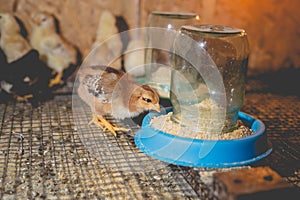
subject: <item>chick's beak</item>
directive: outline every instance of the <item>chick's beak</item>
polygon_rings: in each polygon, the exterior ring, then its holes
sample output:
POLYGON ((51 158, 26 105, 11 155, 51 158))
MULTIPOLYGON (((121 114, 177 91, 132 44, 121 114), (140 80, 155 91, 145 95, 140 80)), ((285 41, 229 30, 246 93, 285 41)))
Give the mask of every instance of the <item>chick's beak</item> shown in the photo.
POLYGON ((152 110, 154 110, 158 112, 162 111, 160 110, 160 106, 157 102, 157 104, 153 104, 152 110))
POLYGON ((35 24, 39 26, 41 25, 41 20, 39 19, 34 18, 30 20, 32 21, 31 22, 34 24, 35 24))
POLYGON ((41 24, 41 20, 35 20, 35 22, 39 27, 41 24))

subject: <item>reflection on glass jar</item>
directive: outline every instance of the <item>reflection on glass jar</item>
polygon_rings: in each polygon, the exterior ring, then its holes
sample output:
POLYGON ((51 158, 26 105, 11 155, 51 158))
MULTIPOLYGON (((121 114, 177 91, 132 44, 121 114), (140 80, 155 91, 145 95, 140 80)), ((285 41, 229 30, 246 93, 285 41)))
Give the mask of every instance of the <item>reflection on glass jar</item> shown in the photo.
MULTIPOLYGON (((216 131, 222 126, 222 132, 228 132, 233 130, 236 126, 239 112, 243 104, 245 89, 245 83, 248 59, 249 51, 247 36, 244 30, 228 27, 213 25, 197 25, 193 26, 182 26, 179 33, 191 37, 197 44, 198 48, 202 48, 207 51, 211 59, 215 64, 222 78, 221 83, 214 82, 212 77, 209 81, 204 81, 213 74, 209 72, 209 66, 201 72, 184 58, 189 54, 193 54, 192 49, 186 52, 186 56, 174 56, 173 61, 173 68, 171 86, 171 101, 173 105, 173 113, 172 118, 175 122, 179 122, 185 125, 193 125, 199 132, 214 133, 214 128, 216 131), (218 100, 218 92, 213 89, 217 84, 224 84, 226 97, 223 106, 218 100), (218 117, 223 108, 226 110, 225 121, 218 117), (189 98, 196 99, 196 101, 191 101, 189 98)), ((179 41, 175 39, 174 48, 174 55, 179 50, 180 46, 176 45, 179 41)), ((199 62, 205 62, 199 58, 199 62)))
POLYGON ((155 27, 162 28, 166 29, 165 35, 158 34, 154 31, 148 31, 146 38, 146 43, 148 47, 155 46, 162 46, 157 44, 163 43, 164 50, 155 48, 147 48, 146 50, 145 63, 146 83, 153 87, 157 89, 160 96, 165 98, 169 98, 170 85, 171 77, 170 62, 171 58, 171 52, 165 49, 171 49, 174 39, 175 33, 171 34, 167 32, 176 32, 181 26, 186 25, 190 25, 194 24, 199 20, 199 16, 194 13, 185 13, 163 12, 152 12, 148 18, 147 27, 155 27))

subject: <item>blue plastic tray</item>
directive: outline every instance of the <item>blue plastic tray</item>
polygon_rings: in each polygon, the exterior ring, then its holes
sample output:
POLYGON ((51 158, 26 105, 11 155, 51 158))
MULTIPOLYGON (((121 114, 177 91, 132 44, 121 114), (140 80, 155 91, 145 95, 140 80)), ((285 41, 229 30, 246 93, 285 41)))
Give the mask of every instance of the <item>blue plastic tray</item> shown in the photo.
POLYGON ((230 167, 246 165, 257 161, 265 157, 270 154, 272 150, 271 145, 268 141, 265 131, 265 126, 263 122, 243 112, 239 112, 239 119, 243 121, 243 123, 251 128, 254 132, 252 135, 238 139, 226 140, 203 140, 187 138, 176 136, 160 131, 154 129, 150 124, 151 119, 155 116, 161 115, 161 113, 150 113, 143 118, 142 127, 135 136, 135 142, 138 148, 146 154, 162 161, 176 165, 196 167, 230 167))

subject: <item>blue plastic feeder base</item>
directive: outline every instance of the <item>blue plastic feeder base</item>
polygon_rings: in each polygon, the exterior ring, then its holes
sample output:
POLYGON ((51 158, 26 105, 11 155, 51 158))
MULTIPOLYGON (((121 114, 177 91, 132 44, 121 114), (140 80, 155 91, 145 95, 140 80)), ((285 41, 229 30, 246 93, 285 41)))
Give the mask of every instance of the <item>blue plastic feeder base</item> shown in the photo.
POLYGON ((158 113, 149 113, 143 120, 142 127, 135 136, 135 143, 140 150, 146 154, 162 161, 177 165, 195 167, 207 167, 211 168, 240 166, 249 164, 257 161, 265 157, 270 154, 272 150, 271 145, 267 139, 267 136, 265 130, 265 126, 262 121, 242 112, 239 112, 239 118, 243 123, 251 128, 254 132, 252 135, 241 138, 228 140, 203 140, 180 137, 157 130, 154 129, 150 124, 151 119, 155 116, 162 115, 158 113))

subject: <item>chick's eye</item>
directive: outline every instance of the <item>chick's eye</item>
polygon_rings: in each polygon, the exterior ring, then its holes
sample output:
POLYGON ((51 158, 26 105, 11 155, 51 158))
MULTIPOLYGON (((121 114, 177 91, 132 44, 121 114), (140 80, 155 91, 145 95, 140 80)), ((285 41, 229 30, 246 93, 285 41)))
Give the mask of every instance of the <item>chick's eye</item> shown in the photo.
POLYGON ((148 103, 151 103, 153 101, 151 99, 147 98, 143 98, 145 97, 141 98, 148 103))
POLYGON ((46 18, 42 18, 42 22, 45 22, 47 19, 46 18))

